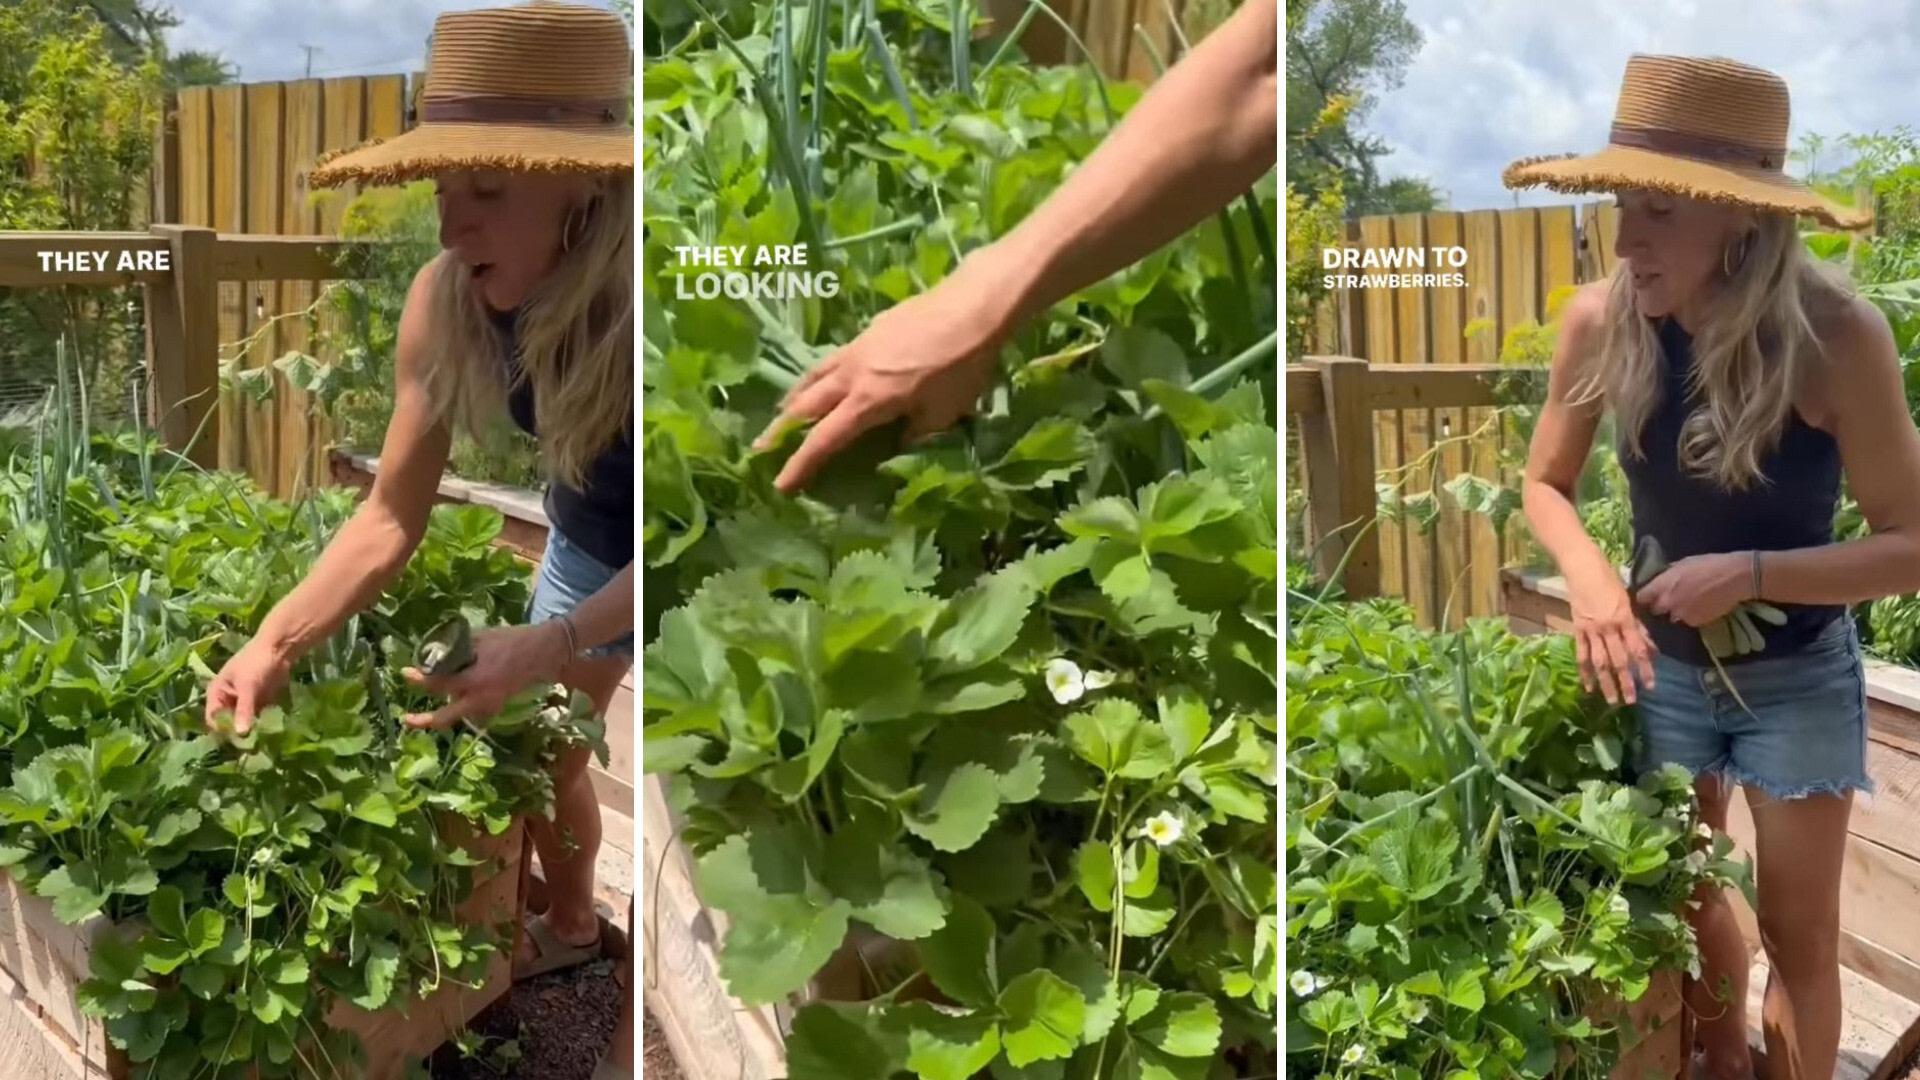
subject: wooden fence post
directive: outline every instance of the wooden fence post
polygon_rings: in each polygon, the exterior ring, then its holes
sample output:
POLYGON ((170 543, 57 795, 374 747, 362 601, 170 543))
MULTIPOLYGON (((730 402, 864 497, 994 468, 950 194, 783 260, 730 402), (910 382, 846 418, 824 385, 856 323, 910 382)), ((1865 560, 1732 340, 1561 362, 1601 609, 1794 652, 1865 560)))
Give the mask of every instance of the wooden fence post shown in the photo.
POLYGON ((164 444, 206 469, 219 467, 219 425, 215 418, 219 404, 219 295, 216 259, 217 233, 208 227, 170 224, 153 225, 152 232, 168 241, 171 270, 165 277, 147 286, 147 310, 150 323, 148 369, 156 415, 155 426, 164 444))
POLYGON ((1372 412, 1368 389, 1369 363, 1358 358, 1309 358, 1307 362, 1318 371, 1325 408, 1301 417, 1308 478, 1310 544, 1315 553, 1316 570, 1324 578, 1346 561, 1341 584, 1347 596, 1358 600, 1379 595, 1381 572, 1379 533, 1376 524, 1376 474, 1372 412))

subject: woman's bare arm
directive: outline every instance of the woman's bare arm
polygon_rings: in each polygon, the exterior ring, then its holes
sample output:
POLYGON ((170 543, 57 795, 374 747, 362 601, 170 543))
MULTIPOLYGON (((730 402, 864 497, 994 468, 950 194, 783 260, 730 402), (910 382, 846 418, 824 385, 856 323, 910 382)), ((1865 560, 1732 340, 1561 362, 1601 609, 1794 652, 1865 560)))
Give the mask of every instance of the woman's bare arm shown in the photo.
POLYGON ((305 578, 267 615, 257 636, 278 657, 288 664, 337 631, 353 615, 371 604, 399 575, 424 536, 452 445, 449 427, 436 416, 422 380, 430 334, 427 315, 431 278, 441 264, 437 261, 420 270, 409 289, 397 333, 394 408, 383 443, 378 474, 367 497, 325 549, 305 578))
POLYGON ((1597 347, 1604 333, 1605 287, 1590 287, 1580 290, 1569 303, 1563 315, 1549 375, 1548 395, 1531 441, 1522 484, 1522 507, 1535 538, 1552 557, 1571 588, 1606 583, 1619 584, 1620 579, 1603 552, 1586 531, 1577 509, 1575 495, 1602 413, 1597 403, 1575 404, 1570 400, 1589 352, 1597 347))
POLYGON ((1522 487, 1523 509, 1534 536, 1555 561, 1566 581, 1572 612, 1573 632, 1584 684, 1590 691, 1597 686, 1610 703, 1637 701, 1636 669, 1643 685, 1652 686, 1652 641, 1635 613, 1620 575, 1584 528, 1574 498, 1603 411, 1598 403, 1575 403, 1572 399, 1590 358, 1604 341, 1608 285, 1598 284, 1581 289, 1564 311, 1550 371, 1548 396, 1532 439, 1522 487))
POLYGON ((1920 435, 1908 410, 1897 347, 1885 316, 1867 300, 1857 300, 1825 345, 1826 365, 1818 391, 1832 418, 1828 426, 1839 445, 1847 486, 1872 530, 1867 538, 1832 545, 1763 554, 1762 599, 1792 604, 1849 604, 1920 591, 1920 435))

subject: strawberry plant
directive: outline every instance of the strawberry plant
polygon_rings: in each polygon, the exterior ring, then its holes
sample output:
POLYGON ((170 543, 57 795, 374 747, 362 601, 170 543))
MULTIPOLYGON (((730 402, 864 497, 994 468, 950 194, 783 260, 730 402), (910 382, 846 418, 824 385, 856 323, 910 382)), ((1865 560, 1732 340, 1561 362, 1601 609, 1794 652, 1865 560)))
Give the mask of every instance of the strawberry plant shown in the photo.
POLYGON ((1490 619, 1449 635, 1423 632, 1401 601, 1333 604, 1302 594, 1290 608, 1287 684, 1287 1076, 1406 1078, 1460 1073, 1528 1077, 1604 1075, 1637 1032, 1619 1031, 1617 1006, 1645 995, 1656 973, 1700 970, 1685 907, 1701 885, 1736 885, 1752 900, 1751 872, 1698 820, 1690 775, 1675 766, 1634 776, 1632 715, 1582 692, 1570 638, 1558 635, 1518 638, 1490 619))
POLYGON ((434 733, 406 728, 400 718, 431 703, 399 676, 428 630, 454 612, 484 625, 521 617, 528 571, 490 543, 501 524, 490 510, 439 507, 425 541, 396 588, 298 665, 286 703, 265 710, 248 736, 210 736, 203 726, 204 684, 302 575, 351 508, 351 496, 334 490, 297 506, 266 500, 231 476, 200 474, 175 455, 158 456, 141 435, 95 436, 62 400, 27 452, 16 446, 0 478, 0 865, 68 923, 107 918, 78 1001, 146 1080, 348 1076, 361 1054, 352 1036, 325 1027, 335 1005, 399 1009, 441 987, 480 979, 512 928, 461 924, 454 912, 486 870, 474 840, 507 831, 517 816, 545 812, 553 795, 546 769, 568 743, 601 743, 587 707, 548 690, 526 693, 486 728, 434 733))
POLYGON ((1279 496, 1270 178, 1232 210, 1133 268, 1059 303, 1011 341, 984 407, 959 429, 906 449, 896 428, 871 432, 796 499, 772 485, 799 432, 751 450, 784 387, 891 304, 940 282, 965 253, 1011 228, 1057 185, 1140 93, 1077 68, 1036 69, 955 29, 942 5, 820 3, 696 20, 669 55, 644 67, 643 146, 647 160, 646 483, 645 769, 666 776, 705 903, 728 914, 720 975, 747 1004, 804 997, 786 1046, 793 1080, 1111 1080, 1219 1080, 1277 1073, 1278 895, 1275 819, 1279 496), (675 246, 798 244, 844 284, 834 297, 689 299, 675 288, 675 246), (849 962, 860 978, 843 994, 830 976, 849 962))

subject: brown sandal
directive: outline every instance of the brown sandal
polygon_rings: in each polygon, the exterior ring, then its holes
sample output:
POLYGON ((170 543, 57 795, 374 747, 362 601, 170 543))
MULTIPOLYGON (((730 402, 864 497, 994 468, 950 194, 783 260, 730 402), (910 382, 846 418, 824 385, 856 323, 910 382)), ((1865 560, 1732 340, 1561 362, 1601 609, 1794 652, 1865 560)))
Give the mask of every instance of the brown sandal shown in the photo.
POLYGON ((523 967, 515 967, 513 977, 516 982, 575 967, 602 958, 608 925, 601 919, 601 933, 589 944, 577 946, 569 944, 558 937, 543 917, 530 911, 524 916, 523 929, 536 945, 538 954, 523 967))

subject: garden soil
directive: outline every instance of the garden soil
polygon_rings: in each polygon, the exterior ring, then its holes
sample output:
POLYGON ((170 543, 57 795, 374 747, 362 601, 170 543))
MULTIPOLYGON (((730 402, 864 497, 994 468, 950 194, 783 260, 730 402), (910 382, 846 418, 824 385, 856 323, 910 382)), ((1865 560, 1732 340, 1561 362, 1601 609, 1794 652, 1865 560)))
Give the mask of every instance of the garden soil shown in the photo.
MULTIPOLYGON (((623 993, 615 960, 605 960, 527 980, 478 1015, 469 1027, 471 1034, 486 1037, 478 1052, 469 1058, 453 1042, 441 1048, 431 1061, 432 1080, 588 1080, 609 1042, 619 1016, 623 993), (519 1058, 512 1062, 498 1051, 509 1040, 517 1043, 519 1058)), ((647 1080, 656 1080, 650 1066, 647 1080)))

